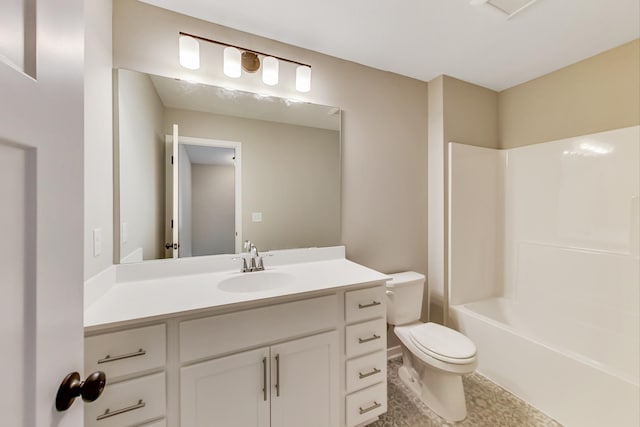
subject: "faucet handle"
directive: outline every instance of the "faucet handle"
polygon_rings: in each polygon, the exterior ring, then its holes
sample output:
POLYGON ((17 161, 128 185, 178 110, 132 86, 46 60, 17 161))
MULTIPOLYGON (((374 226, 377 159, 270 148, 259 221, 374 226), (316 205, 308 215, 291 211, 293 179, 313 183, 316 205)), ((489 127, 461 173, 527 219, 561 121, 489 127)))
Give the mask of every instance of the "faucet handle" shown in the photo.
POLYGON ((236 260, 242 260, 242 265, 241 272, 244 272, 242 273, 249 271, 249 269, 247 265, 247 260, 245 257, 241 256, 239 257, 235 257, 231 259, 236 260))
POLYGON ((249 240, 245 240, 243 246, 244 249, 248 252, 250 252, 253 245, 251 241, 249 240))

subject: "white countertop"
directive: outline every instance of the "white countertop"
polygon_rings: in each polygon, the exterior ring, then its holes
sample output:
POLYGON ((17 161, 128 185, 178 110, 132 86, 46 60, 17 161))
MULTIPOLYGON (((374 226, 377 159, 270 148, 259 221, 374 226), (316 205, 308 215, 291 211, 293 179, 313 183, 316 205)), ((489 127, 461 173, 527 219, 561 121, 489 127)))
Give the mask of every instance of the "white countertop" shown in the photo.
POLYGON ((218 289, 218 285, 223 279, 244 275, 259 275, 263 272, 240 273, 237 269, 193 274, 185 274, 119 282, 114 280, 99 297, 94 298, 85 308, 84 324, 86 329, 110 326, 127 322, 177 314, 185 314, 192 311, 253 303, 280 297, 286 297, 384 281, 390 277, 341 257, 333 259, 277 265, 265 269, 267 276, 271 272, 281 272, 291 279, 286 286, 251 292, 229 292, 218 289))

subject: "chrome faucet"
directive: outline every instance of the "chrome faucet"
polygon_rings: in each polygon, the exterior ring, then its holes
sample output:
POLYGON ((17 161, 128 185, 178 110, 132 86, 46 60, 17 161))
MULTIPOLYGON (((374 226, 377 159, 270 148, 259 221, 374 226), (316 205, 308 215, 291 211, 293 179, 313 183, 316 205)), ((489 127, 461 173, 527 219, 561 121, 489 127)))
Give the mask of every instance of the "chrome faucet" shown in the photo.
POLYGON ((264 270, 264 267, 262 258, 259 253, 257 248, 251 241, 247 240, 244 243, 244 248, 249 255, 249 266, 247 266, 246 258, 244 258, 242 272, 249 272, 260 271, 264 270))

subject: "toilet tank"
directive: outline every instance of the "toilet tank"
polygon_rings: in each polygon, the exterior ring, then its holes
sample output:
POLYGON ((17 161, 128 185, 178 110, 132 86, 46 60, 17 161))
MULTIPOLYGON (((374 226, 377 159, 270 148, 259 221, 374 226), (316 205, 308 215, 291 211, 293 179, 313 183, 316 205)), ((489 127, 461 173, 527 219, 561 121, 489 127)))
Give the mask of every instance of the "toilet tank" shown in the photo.
POLYGON ((413 322, 419 320, 421 315, 425 277, 424 275, 419 273, 410 271, 406 272, 392 274, 388 274, 391 278, 386 285, 387 305, 387 323, 394 325, 401 325, 413 322))

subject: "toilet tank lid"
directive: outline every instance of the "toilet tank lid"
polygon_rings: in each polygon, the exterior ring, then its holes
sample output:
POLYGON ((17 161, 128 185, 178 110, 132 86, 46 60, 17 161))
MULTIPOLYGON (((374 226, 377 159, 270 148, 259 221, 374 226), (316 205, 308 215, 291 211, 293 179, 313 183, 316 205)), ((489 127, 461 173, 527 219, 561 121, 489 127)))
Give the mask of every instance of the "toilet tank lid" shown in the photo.
POLYGON ((423 274, 411 271, 401 272, 387 275, 392 278, 387 282, 387 287, 397 287, 407 285, 413 283, 417 281, 425 282, 425 277, 423 274))

